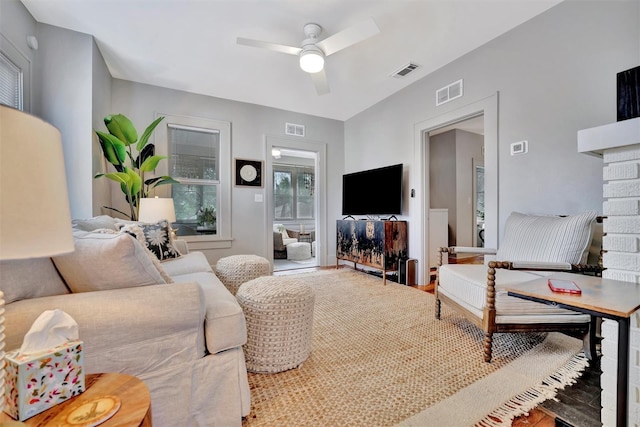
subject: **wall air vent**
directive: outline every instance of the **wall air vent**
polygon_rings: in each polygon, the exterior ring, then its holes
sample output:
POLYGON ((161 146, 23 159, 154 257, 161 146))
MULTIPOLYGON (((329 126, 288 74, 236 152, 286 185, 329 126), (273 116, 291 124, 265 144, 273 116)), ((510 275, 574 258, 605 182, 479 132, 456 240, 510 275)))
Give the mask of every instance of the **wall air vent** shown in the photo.
POLYGON ((397 78, 403 78, 407 76, 410 73, 414 71, 420 67, 416 64, 410 63, 395 72, 390 76, 397 78))
POLYGON ((463 80, 461 79, 442 88, 436 91, 436 106, 440 105, 455 99, 463 96, 463 80))
POLYGON ((287 135, 291 135, 300 137, 304 137, 305 135, 305 126, 303 125, 289 123, 285 123, 285 134, 287 135))

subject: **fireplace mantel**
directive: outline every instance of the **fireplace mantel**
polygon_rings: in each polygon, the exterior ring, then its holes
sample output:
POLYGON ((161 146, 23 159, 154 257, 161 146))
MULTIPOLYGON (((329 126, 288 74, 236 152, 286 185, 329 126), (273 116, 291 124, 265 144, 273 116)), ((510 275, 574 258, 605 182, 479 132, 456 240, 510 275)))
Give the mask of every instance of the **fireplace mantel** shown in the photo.
POLYGON ((592 155, 602 157, 604 151, 610 149, 631 145, 640 144, 640 117, 636 118, 578 131, 578 152, 592 155))

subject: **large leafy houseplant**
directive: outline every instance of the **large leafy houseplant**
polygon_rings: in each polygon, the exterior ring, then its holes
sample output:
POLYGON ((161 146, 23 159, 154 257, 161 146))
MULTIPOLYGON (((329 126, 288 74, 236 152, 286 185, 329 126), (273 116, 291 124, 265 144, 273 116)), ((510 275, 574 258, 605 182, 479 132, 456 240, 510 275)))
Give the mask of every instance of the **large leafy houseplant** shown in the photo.
POLYGON ((155 155, 155 145, 149 143, 149 138, 156 127, 165 117, 160 117, 151 123, 139 138, 136 129, 130 119, 120 113, 103 118, 109 133, 94 130, 99 139, 103 154, 107 161, 115 167, 115 172, 97 174, 94 178, 105 177, 118 183, 129 205, 130 210, 128 214, 112 207, 104 207, 120 213, 134 221, 138 219, 139 200, 147 196, 150 190, 161 185, 179 183, 170 176, 162 176, 145 179, 145 173, 153 172, 161 160, 168 157, 155 155))

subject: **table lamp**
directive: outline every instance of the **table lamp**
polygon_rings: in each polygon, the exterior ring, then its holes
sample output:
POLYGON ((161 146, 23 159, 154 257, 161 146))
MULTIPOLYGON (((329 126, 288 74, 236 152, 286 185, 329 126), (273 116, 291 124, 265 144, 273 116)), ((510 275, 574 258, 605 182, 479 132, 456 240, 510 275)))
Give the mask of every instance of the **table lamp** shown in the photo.
POLYGON ((166 219, 169 223, 169 227, 172 238, 176 238, 176 231, 170 225, 176 221, 175 210, 173 200, 172 198, 161 198, 157 197, 151 198, 144 198, 140 199, 140 203, 138 217, 138 221, 146 223, 155 223, 166 219))
MULTIPOLYGON (((8 106, 0 105, 0 260, 12 260, 37 258, 72 252, 74 248, 62 146, 60 133, 55 127, 36 117, 8 106)), ((4 380, 5 376, 4 345, 4 295, 0 291, 0 396, 0 413, 4 408, 4 380)))
POLYGON ((176 221, 175 210, 173 200, 172 198, 161 198, 157 197, 151 198, 144 198, 140 199, 140 204, 138 218, 140 222, 153 223, 163 220, 167 220, 170 224, 176 221))

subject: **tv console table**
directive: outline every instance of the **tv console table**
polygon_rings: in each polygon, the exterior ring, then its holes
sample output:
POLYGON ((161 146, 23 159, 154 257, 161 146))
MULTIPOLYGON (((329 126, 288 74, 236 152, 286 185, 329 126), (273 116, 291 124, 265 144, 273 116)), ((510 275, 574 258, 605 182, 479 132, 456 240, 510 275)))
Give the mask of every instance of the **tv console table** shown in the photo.
POLYGON ((386 284, 386 273, 399 271, 400 260, 408 257, 407 240, 407 221, 367 220, 337 220, 337 258, 336 267, 337 269, 341 260, 354 262, 354 268, 359 264, 377 269, 382 270, 383 284, 386 284))

